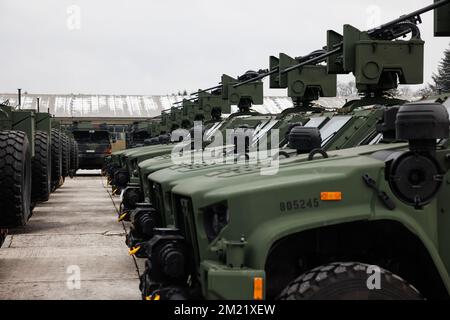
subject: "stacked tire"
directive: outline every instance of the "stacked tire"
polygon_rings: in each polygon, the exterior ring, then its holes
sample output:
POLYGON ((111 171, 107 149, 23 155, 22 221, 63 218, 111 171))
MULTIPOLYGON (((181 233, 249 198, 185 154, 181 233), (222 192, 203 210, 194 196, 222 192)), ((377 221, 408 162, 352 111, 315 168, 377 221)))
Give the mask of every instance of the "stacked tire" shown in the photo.
POLYGON ((38 202, 43 202, 48 201, 50 196, 51 190, 51 151, 50 138, 46 132, 40 131, 35 132, 35 156, 32 161, 32 202, 33 206, 38 202))
POLYGON ((74 177, 79 167, 78 145, 78 144, 75 139, 71 138, 70 139, 70 162, 69 175, 72 179, 74 177))
POLYGON ((52 129, 51 134, 51 191, 53 192, 60 186, 60 182, 62 178, 62 165, 63 167, 62 158, 62 133, 56 129, 52 129))
POLYGON ((61 137, 62 157, 62 174, 63 180, 67 177, 69 176, 70 164, 70 153, 71 155, 70 148, 70 139, 65 133, 61 133, 61 137))
POLYGON ((25 225, 31 214, 31 194, 32 164, 30 144, 26 134, 21 131, 10 130, 0 131, 0 227, 1 229, 17 227, 25 225))

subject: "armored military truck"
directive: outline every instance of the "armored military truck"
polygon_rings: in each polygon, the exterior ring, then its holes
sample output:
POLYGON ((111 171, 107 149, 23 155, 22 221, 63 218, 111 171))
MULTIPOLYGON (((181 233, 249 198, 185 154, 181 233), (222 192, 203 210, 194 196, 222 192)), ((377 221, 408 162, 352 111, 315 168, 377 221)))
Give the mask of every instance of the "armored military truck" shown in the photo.
POLYGON ((74 122, 71 129, 74 138, 77 143, 79 158, 79 169, 102 169, 104 165, 104 157, 111 155, 112 148, 110 134, 106 125, 95 125, 90 122, 82 122, 74 122))
MULTIPOLYGON (((388 141, 387 137, 381 140, 381 133, 375 129, 384 115, 385 109, 392 105, 401 104, 406 101, 388 97, 384 94, 387 90, 398 86, 397 81, 386 84, 384 78, 370 88, 361 89, 362 99, 347 102, 338 113, 327 111, 312 102, 321 96, 331 97, 336 95, 336 75, 327 73, 327 66, 316 64, 319 60, 286 73, 283 71, 302 62, 316 59, 325 53, 325 50, 318 50, 304 57, 292 58, 282 53, 279 58, 270 57, 270 70, 233 85, 238 88, 243 85, 251 83, 254 79, 259 80, 264 76, 270 76, 270 88, 277 88, 288 89, 288 94, 294 102, 293 108, 286 110, 275 118, 266 118, 267 125, 263 124, 263 118, 256 116, 247 118, 243 121, 259 121, 257 128, 262 131, 255 130, 252 144, 257 144, 259 139, 266 135, 269 140, 272 129, 279 129, 282 139, 278 145, 272 147, 285 148, 288 142, 285 136, 293 130, 298 136, 312 134, 315 129, 323 140, 316 146, 325 150, 341 149, 362 145, 388 141)), ((140 165, 140 191, 136 185, 123 195, 124 211, 134 209, 137 200, 151 202, 157 214, 169 214, 165 218, 161 217, 157 221, 171 221, 170 201, 162 201, 166 197, 160 197, 160 194, 171 193, 159 184, 153 184, 159 188, 151 201, 151 188, 148 184, 147 176, 151 173, 162 169, 163 165, 150 160, 140 165)), ((390 72, 411 73, 410 60, 422 61, 423 57, 420 50, 403 57, 402 62, 385 60, 385 64, 395 65, 390 72)), ((193 166, 194 170, 183 170, 184 174, 199 174, 198 166, 193 166)), ((294 156, 292 150, 281 150, 282 156, 294 156)), ((127 241, 131 247, 143 238, 138 236, 135 240, 127 241)), ((166 167, 170 167, 170 160, 165 158, 166 167)), ((414 79, 399 80, 403 83, 408 83, 414 79)), ((212 170, 206 166, 201 166, 203 170, 212 170)), ((130 239, 135 237, 130 233, 130 239)), ((312 149, 304 148, 310 152, 312 149)), ((145 211, 140 210, 140 215, 145 211)), ((357 84, 361 84, 359 78, 357 84)))
MULTIPOLYGON (((364 146, 345 150, 321 152, 323 159, 315 159, 312 154, 285 159, 277 176, 269 177, 260 174, 261 165, 254 167, 245 166, 229 168, 181 180, 166 196, 173 205, 176 228, 153 228, 153 236, 144 246, 148 258, 146 270, 141 279, 141 289, 145 298, 201 297, 212 299, 258 299, 269 298, 292 299, 361 299, 397 299, 448 298, 450 288, 446 250, 445 225, 445 184, 448 168, 447 157, 450 125, 448 112, 443 105, 422 102, 384 110, 384 123, 378 127, 382 134, 395 132, 394 139, 405 142, 364 146), (382 284, 380 290, 370 290, 368 283, 368 274, 377 272, 382 284)), ((372 37, 372 48, 380 38, 405 35, 404 20, 419 22, 421 13, 443 5, 449 14, 449 1, 440 2, 368 33, 369 39, 362 38, 362 47, 372 37)), ((363 79, 361 88, 373 87, 374 83, 363 79)), ((407 75, 412 82, 420 78, 420 73, 407 75)), ((300 142, 296 134, 289 134, 289 140, 300 142)), ((392 83, 388 68, 384 83, 392 83)), ((328 50, 328 57, 341 51, 328 50)), ((410 23, 408 30, 415 33, 415 29, 410 23)), ((447 18, 444 23, 450 31, 447 18)))
POLYGON ((68 176, 72 176, 72 165, 78 161, 78 149, 70 132, 65 129, 58 120, 52 117, 51 126, 52 124, 51 139, 52 146, 51 149, 52 172, 51 183, 51 189, 54 191, 62 186, 68 176))
POLYGON ((0 216, 0 227, 11 228, 25 225, 29 218, 36 203, 48 200, 51 189, 50 181, 51 177, 51 143, 50 139, 51 125, 51 114, 34 110, 24 110, 21 105, 21 89, 18 89, 18 105, 14 107, 10 106, 8 101, 0 105, 0 132, 2 144, 0 158, 0 187, 2 212, 0 216))
MULTIPOLYGON (((213 94, 199 93, 197 104, 192 105, 191 101, 183 100, 183 109, 176 108, 171 108, 171 113, 162 113, 162 127, 165 127, 177 130, 184 120, 194 121, 202 115, 202 121, 209 119, 205 123, 206 128, 218 129, 217 123, 221 122, 221 114, 230 112, 232 103, 238 105, 239 111, 228 118, 227 120, 221 123, 226 125, 220 129, 223 130, 228 129, 243 123, 243 118, 248 119, 248 116, 257 114, 249 110, 253 103, 259 104, 263 104, 263 91, 262 82, 255 82, 239 88, 234 88, 233 84, 258 76, 257 72, 250 71, 235 79, 226 75, 222 75, 222 90, 216 90, 213 94), (186 115, 194 118, 185 118, 184 113, 184 109, 186 109, 186 115), (172 112, 176 113, 172 118, 172 112), (195 106, 194 110, 191 109, 195 106)), ((116 162, 122 162, 119 165, 120 169, 115 169, 112 179, 113 189, 119 191, 124 189, 138 168, 137 164, 141 161, 157 156, 171 152, 173 148, 173 143, 177 143, 182 136, 172 140, 171 136, 160 135, 160 146, 152 146, 134 149, 129 151, 121 152, 116 162)), ((254 123, 260 124, 260 121, 255 120, 254 123)), ((111 168, 115 164, 110 164, 111 168)), ((135 178, 139 178, 136 173, 135 178)))

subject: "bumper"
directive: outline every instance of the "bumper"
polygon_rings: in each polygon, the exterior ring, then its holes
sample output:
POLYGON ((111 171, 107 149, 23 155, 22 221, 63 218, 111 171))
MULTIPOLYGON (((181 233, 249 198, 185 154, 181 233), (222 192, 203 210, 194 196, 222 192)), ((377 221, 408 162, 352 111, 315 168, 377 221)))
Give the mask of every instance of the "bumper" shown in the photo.
POLYGON ((224 265, 210 261, 204 261, 200 267, 200 271, 203 290, 203 294, 206 299, 246 300, 254 300, 254 292, 255 278, 262 278, 263 284, 263 299, 265 296, 265 271, 263 270, 229 268, 224 265))
POLYGON ((79 157, 79 165, 80 169, 102 169, 104 165, 104 159, 105 155, 97 154, 80 154, 79 157))

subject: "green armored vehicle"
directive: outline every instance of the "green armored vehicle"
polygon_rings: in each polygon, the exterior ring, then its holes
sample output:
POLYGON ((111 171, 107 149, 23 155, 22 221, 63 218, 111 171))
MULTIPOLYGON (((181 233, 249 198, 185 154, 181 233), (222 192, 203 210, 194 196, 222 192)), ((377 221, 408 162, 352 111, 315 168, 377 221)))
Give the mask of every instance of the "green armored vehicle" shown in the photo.
POLYGON ((78 155, 77 146, 70 132, 64 129, 59 121, 53 118, 51 122, 52 129, 51 134, 51 141, 52 145, 51 150, 51 157, 52 161, 51 188, 54 191, 63 185, 67 176, 72 176, 71 171, 72 163, 78 159, 78 155))
MULTIPOLYGON (((449 116, 447 110, 440 104, 418 103, 385 110, 384 121, 379 127, 381 132, 391 134, 395 131, 394 138, 405 143, 369 145, 345 150, 322 152, 323 159, 315 159, 312 155, 292 157, 281 161, 279 173, 273 177, 261 175, 261 165, 226 168, 179 181, 171 191, 163 194, 172 204, 176 228, 153 229, 153 236, 144 246, 148 259, 147 268, 141 279, 141 288, 144 297, 155 298, 262 299, 266 298, 301 299, 401 298, 405 299, 448 298, 450 286, 447 250, 445 183, 449 166, 447 162, 449 131, 449 116), (374 287, 368 280, 372 272, 380 278, 381 288, 374 287)), ((372 41, 372 47, 378 41, 385 41, 377 32, 386 32, 388 39, 404 28, 397 23, 407 20, 419 21, 419 14, 434 8, 428 7, 423 10, 404 17, 370 35, 377 39, 372 41)), ((448 13, 448 0, 437 4, 447 4, 445 8, 448 13)), ((289 137, 294 142, 298 140, 295 134, 289 137)), ((410 32, 415 30, 410 23, 410 32)))
MULTIPOLYGON (((257 144, 263 135, 271 136, 271 130, 278 129, 281 137, 286 137, 290 133, 294 133, 300 136, 318 132, 324 140, 316 147, 325 150, 343 149, 366 144, 375 144, 381 141, 381 135, 376 129, 377 125, 384 116, 387 106, 405 103, 403 101, 384 96, 387 90, 397 87, 397 81, 386 84, 384 79, 369 88, 362 87, 360 92, 364 96, 359 100, 350 101, 337 113, 327 112, 322 108, 314 106, 312 102, 321 96, 330 97, 336 95, 336 76, 327 74, 327 66, 312 64, 305 65, 287 73, 283 71, 295 65, 319 57, 324 54, 325 50, 319 50, 305 57, 291 58, 284 54, 280 54, 280 58, 270 57, 270 71, 253 79, 259 80, 262 76, 270 75, 270 88, 287 88, 289 96, 293 99, 294 107, 285 111, 274 119, 270 119, 270 125, 266 125, 264 130, 255 133, 253 144, 257 144)), ((144 161, 139 164, 140 188, 136 182, 133 189, 129 189, 123 198, 124 210, 134 217, 138 217, 138 221, 133 221, 132 232, 128 235, 127 244, 132 248, 151 237, 151 233, 144 235, 135 235, 133 231, 142 229, 141 223, 152 222, 152 219, 140 219, 149 214, 148 203, 151 203, 151 208, 159 217, 157 226, 166 226, 173 222, 173 214, 171 210, 170 201, 164 195, 170 193, 171 183, 164 184, 147 181, 147 176, 152 173, 172 166, 169 155, 144 161), (144 201, 148 204, 139 205, 148 208, 140 211, 138 215, 133 215, 130 210, 135 208, 137 201, 144 201)), ((194 176, 208 170, 212 171, 217 170, 217 166, 197 165, 186 168, 174 175, 164 170, 159 175, 169 181, 175 182, 189 175, 194 176)), ((392 61, 384 61, 396 66, 389 69, 400 74, 409 73, 411 60, 421 61, 423 57, 420 50, 403 58, 407 63, 392 61)), ((275 147, 283 148, 279 154, 283 157, 296 156, 297 150, 289 149, 287 139, 285 138, 275 147)), ((252 78, 237 85, 251 83, 252 78)), ((399 82, 406 83, 416 80, 406 79, 399 82)), ((309 153, 313 149, 306 149, 309 153)), ((383 142, 389 140, 385 138, 383 142)))
MULTIPOLYGON (((255 77, 259 74, 251 71, 236 79, 226 75, 222 75, 222 86, 223 90, 217 90, 212 94, 207 94, 204 92, 200 92, 197 100, 193 105, 191 101, 183 100, 183 109, 171 108, 177 114, 173 117, 167 113, 162 114, 161 126, 174 128, 176 139, 167 134, 159 136, 160 146, 151 146, 139 148, 119 153, 114 155, 116 159, 109 165, 110 173, 110 177, 114 190, 123 190, 138 168, 136 164, 147 159, 171 152, 175 143, 190 133, 186 129, 178 127, 186 120, 192 122, 201 118, 204 121, 206 130, 212 129, 217 130, 219 129, 224 130, 248 124, 249 115, 255 115, 255 113, 250 111, 252 103, 263 104, 262 82, 252 83, 240 88, 235 88, 232 86, 242 80, 246 80, 255 77), (232 103, 238 105, 239 111, 231 116, 225 121, 221 121, 221 117, 222 113, 230 113, 232 103), (183 116, 184 112, 189 117, 189 114, 193 118, 187 118, 183 116)), ((253 119, 252 122, 256 126, 261 124, 261 119, 253 119)), ((140 180, 130 181, 135 183, 140 180)))
POLYGON ((111 155, 112 149, 110 134, 106 125, 94 125, 90 122, 85 121, 81 122, 74 122, 71 129, 74 138, 78 145, 79 161, 79 169, 102 169, 104 165, 104 158, 111 155))
MULTIPOLYGON (((377 81, 367 85, 368 78, 363 77, 357 78, 356 83, 362 96, 361 99, 348 102, 337 112, 327 112, 322 108, 312 105, 320 97, 331 97, 336 95, 336 75, 327 73, 329 66, 316 64, 325 61, 326 50, 318 50, 304 57, 293 58, 281 53, 279 58, 270 57, 270 70, 255 77, 234 85, 238 88, 270 74, 270 88, 286 88, 294 103, 294 107, 285 111, 274 119, 267 119, 271 124, 263 126, 264 130, 255 133, 254 145, 264 134, 270 138, 272 130, 277 129, 284 138, 276 147, 281 148, 280 154, 283 158, 296 156, 297 150, 288 147, 287 135, 307 136, 311 139, 318 139, 317 134, 323 140, 315 147, 325 151, 348 148, 392 140, 385 136, 383 141, 381 133, 377 131, 377 125, 382 125, 382 120, 385 116, 390 116, 389 106, 403 104, 405 101, 387 97, 385 93, 401 84, 413 84, 422 79, 422 72, 415 72, 417 64, 423 62, 423 41, 413 39, 401 45, 417 46, 419 50, 413 50, 407 54, 397 55, 387 58, 381 54, 366 58, 364 54, 357 57, 358 61, 349 72, 359 73, 359 67, 365 65, 365 59, 373 63, 378 63, 383 66, 377 75, 377 81), (397 79, 397 74, 410 76, 397 79)), ((152 204, 152 209, 158 217, 158 226, 165 226, 173 222, 170 202, 165 195, 170 193, 173 184, 187 175, 194 176, 208 170, 218 170, 217 166, 193 165, 190 169, 185 167, 172 176, 173 170, 163 171, 158 177, 165 177, 167 185, 147 180, 148 175, 158 170, 171 167, 171 158, 167 156, 139 163, 140 188, 135 182, 134 189, 129 189, 130 193, 126 193, 123 198, 124 210, 133 215, 130 210, 135 208, 137 201, 146 201, 147 210, 139 210, 138 220, 149 214, 148 203, 152 204)), ((141 221, 133 222, 133 229, 128 236, 127 245, 134 247, 144 240, 151 238, 151 233, 144 236, 133 234, 133 230, 141 229, 141 221)), ((402 48, 400 43, 384 43, 384 50, 402 48)), ((330 47, 334 47, 334 35, 330 31, 329 36, 330 47)), ((356 47, 355 42, 346 45, 356 47)), ((304 148, 308 153, 314 150, 304 148)))
POLYGON ((0 216, 0 227, 11 228, 25 225, 31 214, 36 203, 48 200, 51 192, 51 146, 51 114, 39 111, 39 102, 37 110, 26 110, 21 108, 21 89, 18 89, 18 106, 14 108, 5 103, 0 106, 0 132, 2 136, 0 162, 0 187, 2 212, 0 216))
MULTIPOLYGON (((197 294, 206 298, 247 299, 255 298, 255 281, 262 281, 264 290, 260 298, 323 298, 356 297, 363 287, 351 290, 347 283, 366 277, 367 266, 361 263, 377 265, 405 279, 428 298, 447 297, 448 275, 438 253, 444 254, 445 250, 435 251, 431 246, 438 233, 427 233, 426 229, 440 214, 443 198, 437 197, 445 192, 441 183, 447 170, 445 156, 448 151, 445 143, 435 147, 435 137, 448 138, 448 114, 431 105, 430 112, 439 112, 434 121, 441 124, 442 131, 428 137, 431 146, 421 146, 422 136, 410 140, 410 151, 404 144, 378 145, 328 152, 328 158, 308 161, 308 156, 298 157, 291 163, 281 165, 279 173, 273 177, 262 176, 259 168, 235 168, 179 181, 171 191, 177 230, 156 229, 154 237, 144 247, 154 266, 146 272, 142 284, 144 295, 153 295, 158 276, 154 278, 166 261, 153 261, 168 245, 185 259, 186 263, 180 265, 178 281, 188 274, 197 274, 202 291, 197 294), (193 270, 189 271, 190 263, 194 264, 193 270)), ((405 281, 392 281, 396 278, 389 273, 382 273, 382 284, 398 291, 389 298, 420 297, 405 281)), ((434 123, 428 128, 418 122, 425 107, 408 105, 400 109, 397 119, 417 114, 416 127, 420 125, 429 132, 434 123)), ((375 290, 372 297, 382 297, 375 290)))

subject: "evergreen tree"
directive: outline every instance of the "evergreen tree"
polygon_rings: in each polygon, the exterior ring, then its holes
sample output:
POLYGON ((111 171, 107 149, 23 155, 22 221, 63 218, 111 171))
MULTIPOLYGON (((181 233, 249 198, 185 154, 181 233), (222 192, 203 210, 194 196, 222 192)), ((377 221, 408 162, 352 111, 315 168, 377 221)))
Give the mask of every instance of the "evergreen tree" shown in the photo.
POLYGON ((432 78, 434 82, 435 83, 431 86, 434 91, 437 91, 442 90, 442 92, 450 92, 450 48, 444 51, 444 57, 441 61, 438 68, 438 72, 434 74, 433 74, 432 78))

